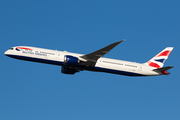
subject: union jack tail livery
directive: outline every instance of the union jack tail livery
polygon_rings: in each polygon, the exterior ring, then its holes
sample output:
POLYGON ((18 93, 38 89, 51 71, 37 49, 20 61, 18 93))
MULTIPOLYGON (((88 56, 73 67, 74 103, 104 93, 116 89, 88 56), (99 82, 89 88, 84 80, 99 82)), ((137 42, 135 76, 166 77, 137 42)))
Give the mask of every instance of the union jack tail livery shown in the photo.
POLYGON ((146 64, 152 67, 158 68, 162 68, 165 62, 173 49, 173 47, 167 47, 158 54, 147 62, 144 64, 146 64))

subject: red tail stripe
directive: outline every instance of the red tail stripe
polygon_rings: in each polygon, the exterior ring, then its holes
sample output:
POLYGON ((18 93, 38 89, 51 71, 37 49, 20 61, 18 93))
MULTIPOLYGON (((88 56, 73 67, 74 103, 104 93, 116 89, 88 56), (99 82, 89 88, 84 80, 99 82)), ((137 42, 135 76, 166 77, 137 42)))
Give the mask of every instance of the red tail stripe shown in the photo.
POLYGON ((165 51, 159 54, 157 57, 162 56, 169 56, 169 55, 171 51, 167 50, 168 51, 165 51))
POLYGON ((161 67, 157 64, 152 62, 151 62, 150 61, 149 66, 159 68, 161 67))

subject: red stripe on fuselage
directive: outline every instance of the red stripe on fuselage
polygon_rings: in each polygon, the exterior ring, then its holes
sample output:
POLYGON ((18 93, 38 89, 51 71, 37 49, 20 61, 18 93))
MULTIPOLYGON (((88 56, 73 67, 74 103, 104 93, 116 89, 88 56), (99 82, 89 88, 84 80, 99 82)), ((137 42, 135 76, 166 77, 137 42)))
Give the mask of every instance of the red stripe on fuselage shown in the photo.
POLYGON ((23 49, 27 50, 31 50, 33 49, 22 47, 17 47, 17 49, 23 49))

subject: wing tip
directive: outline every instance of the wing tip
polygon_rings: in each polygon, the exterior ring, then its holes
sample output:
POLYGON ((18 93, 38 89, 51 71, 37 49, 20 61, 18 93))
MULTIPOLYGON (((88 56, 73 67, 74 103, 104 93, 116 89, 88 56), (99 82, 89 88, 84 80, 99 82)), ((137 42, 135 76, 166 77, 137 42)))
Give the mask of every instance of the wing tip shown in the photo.
POLYGON ((118 43, 120 43, 125 41, 126 39, 122 40, 117 42, 118 43))
POLYGON ((170 68, 174 68, 174 66, 169 66, 170 68))
POLYGON ((126 41, 126 39, 122 40, 121 41, 121 42, 126 41))

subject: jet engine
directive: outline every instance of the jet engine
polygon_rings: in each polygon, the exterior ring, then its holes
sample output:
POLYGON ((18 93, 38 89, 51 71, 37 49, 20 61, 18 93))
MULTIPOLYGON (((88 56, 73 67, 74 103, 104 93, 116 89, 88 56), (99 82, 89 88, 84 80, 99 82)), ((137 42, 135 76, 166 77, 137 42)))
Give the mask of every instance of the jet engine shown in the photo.
POLYGON ((78 70, 70 67, 66 67, 62 66, 61 72, 65 74, 72 74, 72 75, 76 73, 76 72, 80 72, 78 70))
POLYGON ((67 54, 64 58, 64 63, 70 65, 77 65, 79 61, 77 57, 72 56, 68 55, 67 54))

